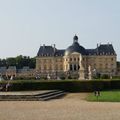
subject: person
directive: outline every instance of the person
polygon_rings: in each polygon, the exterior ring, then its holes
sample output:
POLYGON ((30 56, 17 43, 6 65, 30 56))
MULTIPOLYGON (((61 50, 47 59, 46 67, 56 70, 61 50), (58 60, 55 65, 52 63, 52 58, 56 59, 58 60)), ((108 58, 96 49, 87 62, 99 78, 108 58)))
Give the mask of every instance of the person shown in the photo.
POLYGON ((100 91, 98 91, 98 96, 100 96, 100 91))
POLYGON ((94 95, 96 96, 100 96, 100 91, 94 91, 94 95))
POLYGON ((3 86, 1 84, 0 86, 0 91, 4 90, 3 89, 3 86))
POLYGON ((7 92, 10 86, 10 82, 8 82, 5 87, 5 91, 7 92))

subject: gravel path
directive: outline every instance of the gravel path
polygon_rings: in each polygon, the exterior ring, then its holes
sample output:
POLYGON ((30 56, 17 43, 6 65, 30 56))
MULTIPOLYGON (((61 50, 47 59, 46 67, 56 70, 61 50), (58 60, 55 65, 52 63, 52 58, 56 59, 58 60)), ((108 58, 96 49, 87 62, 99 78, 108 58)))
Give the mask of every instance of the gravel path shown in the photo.
POLYGON ((75 94, 69 94, 63 98, 62 99, 47 101, 43 102, 41 101, 10 101, 0 102, 0 120, 120 120, 120 103, 100 102, 88 102, 84 100, 86 94, 82 93, 77 93, 75 94))

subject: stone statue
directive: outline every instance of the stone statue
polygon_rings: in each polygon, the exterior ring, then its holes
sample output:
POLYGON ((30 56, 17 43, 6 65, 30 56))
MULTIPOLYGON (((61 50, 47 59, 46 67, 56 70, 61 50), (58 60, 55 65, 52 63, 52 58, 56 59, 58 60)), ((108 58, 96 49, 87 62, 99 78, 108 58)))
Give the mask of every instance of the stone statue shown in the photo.
POLYGON ((50 79, 50 75, 48 73, 47 78, 49 81, 50 79))
POLYGON ((88 69, 88 79, 91 80, 92 79, 92 75, 91 66, 89 64, 88 69))
POLYGON ((13 80, 13 76, 12 77, 11 75, 10 80, 13 80))
POLYGON ((80 54, 80 59, 79 66, 80 64, 79 75, 79 80, 84 80, 85 78, 85 72, 82 62, 82 56, 80 54))

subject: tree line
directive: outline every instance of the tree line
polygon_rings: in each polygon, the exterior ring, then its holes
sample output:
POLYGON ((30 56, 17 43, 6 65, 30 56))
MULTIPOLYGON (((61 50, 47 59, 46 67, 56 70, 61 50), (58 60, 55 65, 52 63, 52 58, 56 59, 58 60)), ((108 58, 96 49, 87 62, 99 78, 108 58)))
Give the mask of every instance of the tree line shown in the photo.
POLYGON ((32 58, 28 56, 24 56, 20 55, 16 57, 11 57, 4 59, 0 59, 0 67, 7 67, 8 68, 10 66, 16 66, 17 69, 21 69, 25 66, 29 66, 29 68, 35 68, 36 62, 36 61, 35 57, 32 58))
POLYGON ((120 61, 117 61, 117 67, 120 67, 120 61))

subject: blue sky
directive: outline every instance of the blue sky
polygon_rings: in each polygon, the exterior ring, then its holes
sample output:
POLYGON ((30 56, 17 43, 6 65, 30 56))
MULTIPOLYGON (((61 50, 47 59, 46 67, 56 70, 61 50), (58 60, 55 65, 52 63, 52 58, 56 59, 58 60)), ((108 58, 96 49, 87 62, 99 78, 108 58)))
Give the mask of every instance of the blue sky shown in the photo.
POLYGON ((118 60, 120 60, 120 56, 119 53, 120 49, 119 45, 120 35, 120 0, 0 0, 0 58, 3 58, 20 55, 36 56, 39 46, 43 44, 50 45, 55 43, 57 48, 62 49, 62 48, 66 49, 72 43, 74 34, 77 34, 79 37, 79 43, 86 48, 96 48, 97 43, 112 43, 115 49, 118 56, 118 60))

